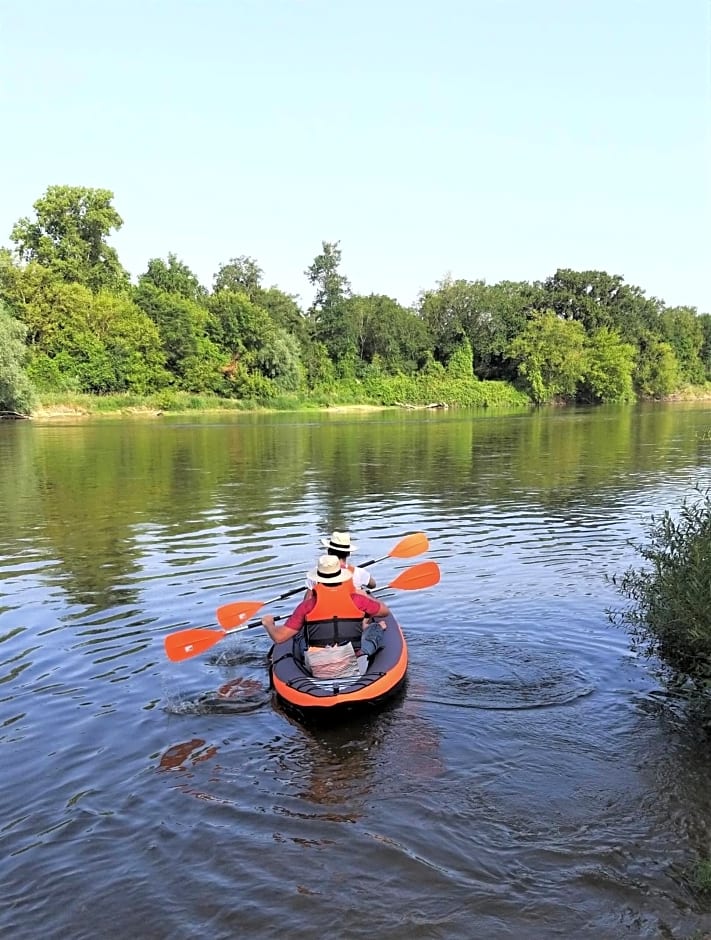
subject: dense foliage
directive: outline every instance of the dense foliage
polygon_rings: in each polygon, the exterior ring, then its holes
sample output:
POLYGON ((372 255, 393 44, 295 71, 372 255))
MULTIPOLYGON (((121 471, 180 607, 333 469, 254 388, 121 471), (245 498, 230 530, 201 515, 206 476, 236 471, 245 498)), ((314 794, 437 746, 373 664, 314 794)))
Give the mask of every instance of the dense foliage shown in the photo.
POLYGON ((302 310, 297 298, 263 282, 263 270, 249 255, 234 256, 217 271, 210 291, 176 254, 151 259, 133 285, 109 239, 123 224, 108 190, 52 185, 34 205, 35 217, 19 219, 10 233, 14 248, 0 250, 0 298, 7 311, 0 320, 0 331, 8 337, 0 371, 6 401, 31 402, 31 384, 42 394, 63 393, 162 395, 167 403, 183 393, 268 403, 286 394, 313 401, 425 404, 513 404, 557 401, 608 402, 667 396, 685 385, 706 382, 711 375, 711 317, 688 307, 671 308, 607 272, 559 270, 543 282, 487 282, 444 279, 406 308, 387 295, 355 295, 343 270, 340 243, 326 241, 305 272, 315 291, 312 303, 302 310), (27 347, 19 356, 17 342, 27 347))
POLYGON ((34 393, 30 380, 22 367, 28 353, 24 342, 26 330, 22 324, 10 315, 0 303, 0 413, 24 414, 30 411, 34 400, 34 393))
POLYGON ((666 677, 672 686, 689 694, 697 707, 701 708, 705 723, 711 727, 711 551, 711 499, 706 491, 695 502, 684 500, 677 518, 667 511, 659 517, 653 517, 647 527, 648 543, 635 547, 645 563, 640 569, 630 567, 620 576, 611 580, 630 603, 626 609, 610 612, 611 618, 628 629, 636 642, 647 655, 658 657, 666 677))

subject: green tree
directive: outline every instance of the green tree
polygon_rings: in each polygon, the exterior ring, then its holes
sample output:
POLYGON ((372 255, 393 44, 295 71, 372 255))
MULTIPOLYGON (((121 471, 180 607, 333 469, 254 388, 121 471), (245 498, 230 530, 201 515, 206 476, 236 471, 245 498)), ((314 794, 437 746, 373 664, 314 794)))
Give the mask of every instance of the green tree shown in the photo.
POLYGON ((305 382, 305 371, 301 358, 301 348, 297 339, 281 328, 276 328, 267 335, 263 344, 255 356, 255 363, 262 375, 272 380, 278 389, 291 392, 297 391, 303 387, 305 382))
POLYGON ((702 359, 705 337, 703 326, 693 307, 675 307, 664 310, 661 316, 663 337, 672 347, 679 365, 680 381, 693 384, 703 383, 705 376, 705 371, 702 359))
POLYGON ((425 324, 432 339, 434 358, 444 365, 466 336, 465 321, 470 314, 471 299, 470 292, 470 282, 460 280, 454 281, 448 276, 439 282, 435 290, 424 291, 420 296, 418 305, 419 313, 425 324))
POLYGON ((372 363, 377 356, 388 373, 394 374, 401 371, 407 373, 415 371, 424 362, 430 346, 430 338, 425 325, 421 318, 388 296, 372 294, 367 296, 353 295, 344 301, 342 319, 343 328, 354 344, 356 353, 363 363, 372 363))
POLYGON ((21 309, 31 333, 31 358, 27 371, 42 390, 76 390, 98 393, 129 390, 142 394, 162 386, 168 379, 163 367, 164 359, 157 329, 147 316, 133 303, 128 295, 102 291, 95 294, 82 285, 54 280, 42 281, 31 279, 26 286, 26 302, 21 309))
POLYGON ((225 355, 207 335, 199 335, 196 339, 196 353, 186 357, 181 364, 178 382, 179 387, 187 391, 196 392, 208 392, 225 395, 230 393, 227 377, 229 373, 229 367, 225 365, 225 355))
POLYGON ((211 296, 207 303, 210 314, 208 325, 208 333, 212 340, 232 358, 240 358, 246 353, 254 352, 262 347, 266 337, 274 332, 275 326, 268 313, 259 305, 251 301, 245 293, 225 289, 211 296))
POLYGON ((468 338, 465 338, 459 346, 454 351, 447 364, 446 371, 447 376, 451 378, 470 381, 474 378, 473 373, 473 353, 471 345, 468 338))
MULTIPOLYGON (((126 295, 116 295, 106 290, 92 296, 87 312, 87 327, 90 334, 103 345, 114 382, 96 391, 130 391, 140 394, 147 394, 168 384, 170 378, 165 369, 165 358, 158 329, 145 313, 126 295)), ((90 367, 83 383, 85 388, 90 388, 93 381, 92 371, 90 367)))
POLYGON ((646 332, 660 332, 660 316, 663 305, 658 300, 646 297, 642 288, 626 284, 621 276, 599 271, 575 271, 568 269, 558 269, 556 274, 546 280, 542 286, 541 305, 556 312, 561 318, 575 320, 581 323, 589 334, 604 326, 617 330, 625 341, 637 342, 639 337, 646 332))
POLYGON ((27 328, 27 342, 30 347, 53 354, 62 350, 73 331, 82 327, 85 322, 86 311, 91 299, 91 291, 85 286, 75 283, 68 283, 54 278, 38 265, 33 264, 24 269, 21 284, 24 301, 14 309, 27 328))
POLYGON ((169 253, 166 262, 159 258, 149 259, 147 271, 139 277, 139 285, 146 283, 151 284, 160 290, 164 292, 178 295, 190 300, 199 301, 206 296, 206 291, 190 268, 177 258, 175 254, 169 253))
POLYGON ((255 292, 253 300, 256 304, 268 313, 273 323, 295 336, 301 342, 305 341, 307 323, 306 319, 294 295, 290 295, 275 287, 265 289, 261 288, 255 292))
POLYGON ((147 280, 143 280, 136 289, 134 293, 135 302, 157 327, 165 354, 167 367, 172 374, 180 378, 185 375, 190 363, 198 356, 200 340, 205 336, 208 315, 206 309, 196 302, 178 294, 165 292, 147 280))
POLYGON ((586 368, 585 343, 586 339, 585 330, 579 322, 560 319, 552 310, 536 314, 528 321, 524 331, 510 343, 508 354, 517 364, 519 373, 527 390, 534 402, 541 404, 558 397, 570 399, 574 397, 579 383, 585 374, 586 368))
POLYGON ((678 361, 671 345, 652 333, 648 333, 641 338, 634 378, 634 384, 637 391, 644 397, 662 398, 670 394, 678 388, 680 383, 680 373, 678 361))
POLYGON ((15 413, 29 414, 35 402, 35 391, 24 367, 28 352, 25 342, 26 327, 10 314, 4 305, 0 304, 0 412, 7 411, 15 413))
POLYGON ((61 280, 82 284, 95 292, 103 288, 115 290, 127 290, 129 283, 128 275, 119 262, 117 252, 107 241, 112 231, 121 229, 123 221, 112 204, 113 193, 108 190, 69 186, 50 186, 44 195, 34 203, 36 217, 34 221, 26 217, 19 220, 13 228, 11 235, 21 261, 37 263, 48 268, 61 280))
POLYGON ((634 400, 634 394, 632 377, 635 365, 636 349, 632 344, 623 342, 617 332, 606 327, 601 327, 588 339, 586 351, 586 364, 585 373, 579 395, 584 400, 600 402, 626 402, 634 400))
POLYGON ((711 378, 711 314, 704 313, 698 316, 699 324, 701 328, 703 336, 703 343, 699 354, 704 370, 704 376, 707 381, 711 378))
POLYGON ((305 345, 302 356, 305 369, 308 387, 312 389, 319 387, 330 387, 334 385, 336 380, 334 367, 326 346, 318 341, 310 341, 305 345))
POLYGON ((322 244, 322 253, 316 256, 312 264, 305 273, 310 283, 316 287, 316 294, 309 311, 318 340, 325 345, 331 358, 335 362, 355 353, 355 339, 348 332, 343 321, 344 304, 351 291, 348 279, 340 273, 341 253, 338 242, 324 242, 322 244))
POLYGON ((263 272, 255 259, 245 255, 230 259, 227 263, 221 266, 214 278, 213 291, 215 293, 226 290, 236 293, 244 293, 250 300, 254 300, 261 287, 263 272))
POLYGON ((479 378, 512 379, 516 376, 511 370, 511 363, 506 354, 509 344, 524 328, 528 311, 540 305, 540 290, 530 284, 505 281, 495 285, 488 285, 483 281, 454 280, 446 278, 438 283, 436 290, 425 291, 420 295, 419 312, 431 334, 434 353, 439 362, 446 363, 464 337, 468 338, 474 352, 474 372, 479 378))

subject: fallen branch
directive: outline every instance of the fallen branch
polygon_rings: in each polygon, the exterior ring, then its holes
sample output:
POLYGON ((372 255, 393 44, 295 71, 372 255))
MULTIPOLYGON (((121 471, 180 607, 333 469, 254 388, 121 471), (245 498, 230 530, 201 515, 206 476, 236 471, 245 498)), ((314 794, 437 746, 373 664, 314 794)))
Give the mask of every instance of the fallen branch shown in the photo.
POLYGON ((445 402, 437 402, 421 405, 417 405, 396 401, 395 403, 397 406, 412 410, 433 409, 446 409, 450 406, 445 402))

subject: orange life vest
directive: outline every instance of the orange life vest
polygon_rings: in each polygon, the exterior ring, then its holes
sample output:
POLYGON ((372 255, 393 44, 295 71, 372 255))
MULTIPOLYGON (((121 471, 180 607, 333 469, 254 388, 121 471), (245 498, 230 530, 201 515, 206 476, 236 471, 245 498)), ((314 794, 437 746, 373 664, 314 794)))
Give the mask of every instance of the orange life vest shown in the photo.
POLYGON ((313 589, 316 599, 314 607, 305 617, 305 628, 306 638, 309 645, 322 646, 357 641, 358 646, 361 637, 364 613, 353 601, 351 596, 354 592, 353 580, 349 579, 337 585, 327 586, 317 583, 313 589))

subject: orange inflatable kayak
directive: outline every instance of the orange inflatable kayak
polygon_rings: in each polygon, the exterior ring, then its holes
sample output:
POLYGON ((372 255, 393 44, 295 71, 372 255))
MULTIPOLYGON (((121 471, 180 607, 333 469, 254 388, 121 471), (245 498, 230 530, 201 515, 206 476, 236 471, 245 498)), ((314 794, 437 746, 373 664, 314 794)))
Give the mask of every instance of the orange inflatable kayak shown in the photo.
POLYGON ((338 678, 315 678, 310 672, 304 660, 299 636, 273 646, 269 654, 269 666, 271 686, 284 708, 303 718, 340 718, 347 714, 371 710, 381 705, 403 689, 408 663, 407 645, 401 628, 392 613, 385 618, 384 644, 369 660, 364 674, 338 678))

